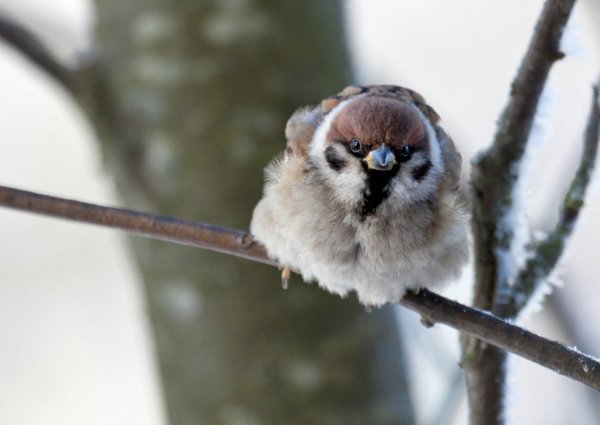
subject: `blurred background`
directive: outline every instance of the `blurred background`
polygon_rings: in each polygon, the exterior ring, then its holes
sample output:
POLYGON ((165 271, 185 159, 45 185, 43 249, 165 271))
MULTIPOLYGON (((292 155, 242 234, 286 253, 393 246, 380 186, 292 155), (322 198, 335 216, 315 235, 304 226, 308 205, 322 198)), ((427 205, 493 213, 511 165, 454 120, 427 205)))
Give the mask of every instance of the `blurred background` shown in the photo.
MULTIPOLYGON (((491 142, 498 117, 543 1, 386 1, 302 2, 252 1, 80 0, 0 0, 0 13, 35 33, 57 57, 69 64, 83 63, 96 72, 71 94, 6 43, 0 41, 0 183, 85 201, 126 206, 247 229, 253 205, 260 198, 263 166, 282 149, 284 123, 295 107, 315 103, 352 82, 397 84, 417 89, 435 108, 463 154, 467 178, 469 158, 491 142)), ((340 300, 314 287, 296 282, 288 292, 280 291, 277 270, 224 256, 158 242, 143 241, 109 230, 0 209, 0 424, 212 424, 235 425, 285 424, 466 424, 465 393, 459 363, 457 332, 439 327, 424 329, 414 313, 390 307, 367 315, 352 299, 340 300)), ((525 168, 524 209, 535 232, 549 231, 557 218, 557 206, 577 165, 593 82, 600 72, 600 5, 594 0, 579 1, 562 45, 568 57, 556 65, 545 93, 525 168)), ((526 327, 599 357, 600 350, 596 245, 600 239, 600 178, 596 178, 570 245, 554 279, 551 294, 530 308, 521 320, 526 327)), ((584 425, 600 423, 600 395, 529 362, 510 357, 508 410, 509 422, 584 425)), ((472 271, 466 269, 462 281, 448 288, 445 294, 469 303, 472 271)))

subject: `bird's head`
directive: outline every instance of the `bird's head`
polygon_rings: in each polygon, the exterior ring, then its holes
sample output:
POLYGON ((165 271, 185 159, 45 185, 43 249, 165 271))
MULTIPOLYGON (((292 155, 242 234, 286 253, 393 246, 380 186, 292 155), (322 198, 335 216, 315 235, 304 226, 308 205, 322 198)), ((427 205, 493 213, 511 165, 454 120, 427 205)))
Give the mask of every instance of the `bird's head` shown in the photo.
POLYGON ((310 157, 325 181, 339 200, 350 205, 356 204, 364 216, 391 205, 394 208, 428 199, 434 195, 437 187, 436 182, 443 170, 439 144, 432 126, 424 115, 414 105, 395 98, 365 94, 342 102, 330 112, 316 130, 311 145, 310 157))

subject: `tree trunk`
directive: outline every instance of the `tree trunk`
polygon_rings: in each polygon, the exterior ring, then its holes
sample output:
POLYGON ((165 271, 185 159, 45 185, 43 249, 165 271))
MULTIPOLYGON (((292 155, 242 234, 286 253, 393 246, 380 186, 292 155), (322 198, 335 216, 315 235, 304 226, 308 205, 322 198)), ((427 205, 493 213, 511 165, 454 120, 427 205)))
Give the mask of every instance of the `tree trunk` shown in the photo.
MULTIPOLYGON (((347 81, 348 69, 338 2, 292 1, 103 0, 95 2, 98 12, 99 61, 104 65, 103 86, 94 100, 91 117, 100 134, 105 161, 115 179, 124 202, 129 206, 239 228, 247 228, 253 207, 261 195, 263 166, 284 147, 283 125, 294 109, 339 91, 347 81)), ((342 300, 310 285, 293 282, 289 291, 280 290, 278 271, 235 258, 154 241, 132 239, 133 248, 146 284, 168 410, 171 424, 399 424, 414 423, 404 372, 402 355, 393 310, 386 308, 367 315, 354 299, 342 300)))

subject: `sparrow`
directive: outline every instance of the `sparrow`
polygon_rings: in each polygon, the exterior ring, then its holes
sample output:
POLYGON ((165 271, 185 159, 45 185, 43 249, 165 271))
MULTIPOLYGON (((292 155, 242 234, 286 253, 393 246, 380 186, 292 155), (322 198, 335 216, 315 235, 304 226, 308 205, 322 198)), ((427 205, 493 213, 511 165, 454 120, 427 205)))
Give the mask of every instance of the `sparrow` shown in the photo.
POLYGON ((438 124, 440 118, 418 93, 403 87, 389 85, 349 86, 338 94, 325 99, 318 106, 301 108, 290 117, 285 130, 287 141, 285 154, 274 159, 266 168, 263 196, 254 209, 250 232, 266 249, 268 255, 283 267, 282 277, 285 285, 291 270, 300 274, 305 281, 317 281, 322 288, 343 297, 353 290, 361 303, 368 307, 398 302, 408 289, 432 288, 458 277, 468 258, 468 217, 465 200, 460 189, 461 157, 452 140, 438 124))

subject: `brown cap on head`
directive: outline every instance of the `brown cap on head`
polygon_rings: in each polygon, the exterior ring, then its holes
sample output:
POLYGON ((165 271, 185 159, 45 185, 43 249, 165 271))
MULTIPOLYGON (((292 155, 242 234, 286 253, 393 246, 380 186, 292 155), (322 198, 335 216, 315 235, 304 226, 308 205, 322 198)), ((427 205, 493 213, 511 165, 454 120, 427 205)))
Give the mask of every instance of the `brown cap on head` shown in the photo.
POLYGON ((407 144, 419 149, 429 151, 429 145, 428 136, 424 122, 418 112, 409 104, 396 99, 367 94, 352 101, 337 115, 332 123, 327 139, 331 141, 335 140, 348 142, 356 137, 364 147, 375 148, 384 142, 390 147, 398 149, 407 144))

